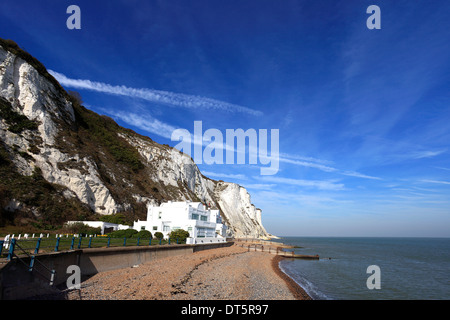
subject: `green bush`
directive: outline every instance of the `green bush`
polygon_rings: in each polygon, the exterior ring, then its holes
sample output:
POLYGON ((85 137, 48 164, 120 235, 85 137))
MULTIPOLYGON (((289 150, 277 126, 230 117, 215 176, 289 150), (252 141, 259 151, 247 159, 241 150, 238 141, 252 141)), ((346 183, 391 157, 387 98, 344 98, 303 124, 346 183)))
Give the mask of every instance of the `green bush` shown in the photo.
POLYGON ((111 232, 109 235, 112 238, 129 238, 133 237, 134 234, 138 233, 138 231, 134 229, 127 229, 125 230, 119 230, 111 232))
POLYGON ((153 238, 151 232, 146 230, 142 230, 138 232, 132 235, 134 236, 131 237, 136 238, 142 238, 149 239, 153 238))
POLYGON ((71 224, 63 226, 63 233, 78 234, 87 235, 91 235, 100 234, 101 232, 101 228, 99 227, 95 228, 87 225, 81 222, 71 224))
POLYGON ((158 239, 162 239, 164 237, 162 233, 160 232, 156 232, 154 235, 154 237, 158 239))
POLYGON ((115 213, 117 214, 105 215, 101 217, 100 218, 101 221, 111 223, 117 224, 121 224, 126 225, 126 218, 124 214, 122 213, 115 213))
POLYGON ((178 229, 173 231, 169 234, 170 239, 177 239, 181 242, 185 241, 187 237, 191 236, 190 235, 189 232, 182 229, 178 229))

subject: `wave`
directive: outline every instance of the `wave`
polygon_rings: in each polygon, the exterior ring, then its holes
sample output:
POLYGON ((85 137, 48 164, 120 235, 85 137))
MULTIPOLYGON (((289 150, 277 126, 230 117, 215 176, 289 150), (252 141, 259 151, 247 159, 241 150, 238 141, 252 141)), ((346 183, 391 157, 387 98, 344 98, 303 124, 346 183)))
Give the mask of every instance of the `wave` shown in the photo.
POLYGON ((279 265, 280 270, 290 278, 296 283, 314 300, 332 300, 332 299, 319 290, 315 285, 303 276, 297 271, 289 269, 286 265, 284 267, 282 261, 281 262, 280 260, 279 265))

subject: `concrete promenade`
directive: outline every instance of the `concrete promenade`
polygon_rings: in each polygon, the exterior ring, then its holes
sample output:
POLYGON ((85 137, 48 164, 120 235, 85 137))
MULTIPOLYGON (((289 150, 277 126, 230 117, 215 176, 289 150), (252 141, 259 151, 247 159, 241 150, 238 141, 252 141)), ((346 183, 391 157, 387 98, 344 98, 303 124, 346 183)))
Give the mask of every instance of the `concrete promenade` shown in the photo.
POLYGON ((71 273, 67 273, 67 268, 73 264, 80 267, 82 277, 90 276, 100 272, 130 267, 166 257, 181 256, 204 250, 233 246, 234 242, 199 244, 194 245, 188 244, 153 246, 138 246, 82 249, 39 254, 35 255, 35 261, 32 271, 29 271, 30 257, 25 255, 14 258, 10 261, 1 261, 0 266, 0 299, 24 299, 39 295, 49 294, 59 290, 55 288, 64 286, 71 273), (54 270, 53 284, 50 286, 51 274, 50 270, 54 270))

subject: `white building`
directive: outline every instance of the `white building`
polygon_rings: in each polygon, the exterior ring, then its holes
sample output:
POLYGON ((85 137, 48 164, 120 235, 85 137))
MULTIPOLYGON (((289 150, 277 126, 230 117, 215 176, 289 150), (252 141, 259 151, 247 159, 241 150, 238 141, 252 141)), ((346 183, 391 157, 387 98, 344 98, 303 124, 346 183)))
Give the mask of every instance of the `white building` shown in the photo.
POLYGON ((123 230, 131 228, 131 227, 127 225, 117 224, 107 222, 97 221, 67 221, 66 224, 71 225, 69 224, 82 223, 91 227, 96 228, 101 228, 101 233, 102 235, 108 233, 113 232, 111 231, 123 230))
POLYGON ((205 242, 203 241, 216 242, 219 238, 225 241, 226 233, 226 227, 223 223, 220 215, 219 210, 212 210, 205 207, 202 203, 198 202, 185 201, 181 202, 174 202, 170 201, 159 206, 148 206, 147 220, 134 222, 133 228, 139 231, 144 230, 150 231, 153 235, 157 232, 161 232, 166 238, 172 230, 182 229, 188 231, 191 239, 187 241, 188 243, 205 242), (201 241, 195 241, 200 237, 201 241))

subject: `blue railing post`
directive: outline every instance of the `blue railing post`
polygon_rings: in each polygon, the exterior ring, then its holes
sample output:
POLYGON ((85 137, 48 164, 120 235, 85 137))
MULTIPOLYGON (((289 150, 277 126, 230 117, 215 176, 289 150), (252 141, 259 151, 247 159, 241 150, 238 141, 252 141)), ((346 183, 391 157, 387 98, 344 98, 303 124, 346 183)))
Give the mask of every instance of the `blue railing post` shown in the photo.
POLYGON ((14 250, 16 242, 16 239, 11 239, 9 250, 8 257, 7 255, 7 260, 11 260, 14 254, 14 250))
POLYGON ((150 238, 149 242, 149 246, 151 246, 151 244, 152 238, 150 238))
POLYGON ((36 245, 35 251, 34 254, 38 254, 39 252, 40 244, 42 239, 40 238, 38 238, 36 245))
POLYGON ((159 245, 161 245, 162 239, 160 237, 159 241, 159 245))
POLYGON ((124 246, 126 246, 126 237, 124 237, 123 247, 124 246))
POLYGON ((176 239, 176 243, 179 244, 179 241, 177 237, 176 239))
POLYGON ((73 250, 74 246, 75 237, 72 237, 71 245, 70 250, 73 250))
POLYGON ((55 252, 57 252, 59 248, 60 238, 59 236, 56 241, 55 250, 55 252))
POLYGON ((90 235, 89 240, 88 248, 91 248, 92 238, 90 235))
POLYGON ((31 256, 30 261, 30 263, 28 271, 31 272, 33 271, 34 262, 35 258, 35 256, 31 256))
POLYGON ((82 235, 79 235, 78 249, 82 248, 81 247, 82 239, 82 235))
POLYGON ((170 246, 171 241, 170 240, 170 236, 168 239, 168 243, 170 246))
POLYGON ((141 237, 138 237, 137 242, 137 246, 139 246, 140 238, 141 237))
POLYGON ((108 237, 107 247, 111 247, 110 246, 111 237, 108 237))
POLYGON ((2 251, 4 243, 4 240, 0 240, 0 257, 2 252, 2 251))

